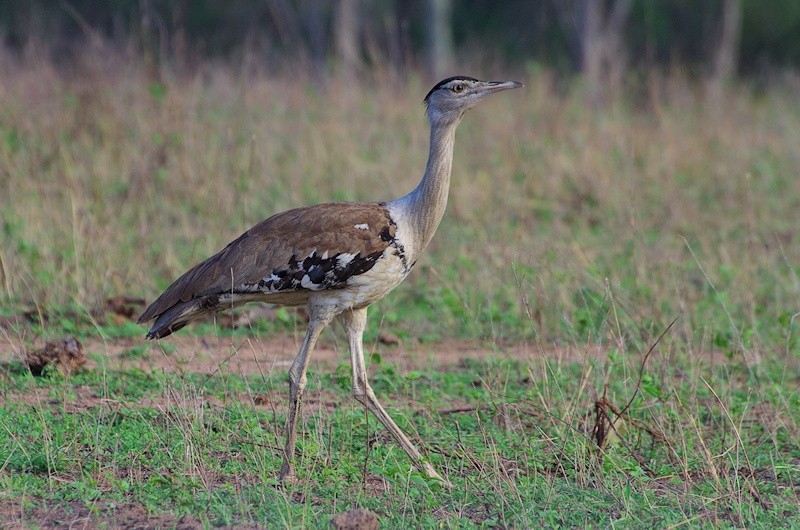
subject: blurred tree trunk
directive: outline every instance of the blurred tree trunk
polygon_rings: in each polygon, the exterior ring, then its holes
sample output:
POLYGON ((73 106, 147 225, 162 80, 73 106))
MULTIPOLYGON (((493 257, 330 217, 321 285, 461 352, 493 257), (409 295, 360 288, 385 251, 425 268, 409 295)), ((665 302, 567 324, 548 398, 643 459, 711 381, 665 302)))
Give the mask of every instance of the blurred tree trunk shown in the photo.
POLYGON ((145 74, 150 82, 155 83, 161 83, 162 79, 161 72, 161 58, 159 41, 165 37, 156 27, 157 22, 157 17, 154 11, 151 0, 140 0, 139 4, 141 20, 140 32, 143 60, 145 70, 145 74))
POLYGON ((298 58, 306 56, 308 51, 303 42, 301 26, 299 18, 294 7, 286 0, 267 0, 266 4, 268 12, 277 32, 277 41, 283 49, 283 55, 290 61, 296 61, 298 58))
POLYGON ((339 0, 335 2, 334 23, 334 34, 337 74, 346 79, 354 78, 361 70, 362 64, 359 43, 359 31, 361 15, 361 0, 339 0))
POLYGON ((326 30, 325 15, 326 3, 318 0, 309 0, 300 3, 300 15, 299 19, 301 32, 304 27, 306 31, 309 53, 311 60, 313 69, 315 74, 314 78, 320 83, 324 85, 326 74, 326 57, 328 53, 327 41, 329 36, 326 30))
POLYGON ((739 46, 741 31, 741 18, 742 4, 741 0, 723 0, 719 31, 719 38, 713 59, 713 68, 709 82, 709 96, 715 98, 720 97, 724 84, 735 75, 739 52, 739 46))
POLYGON ((626 71, 627 56, 624 44, 624 30, 630 16, 634 0, 615 0, 609 2, 602 0, 572 0, 557 4, 559 18, 564 25, 571 27, 579 57, 579 67, 586 84, 588 96, 591 102, 596 104, 602 102, 608 95, 609 90, 616 90, 620 88, 626 71))
POLYGON ((438 79, 453 69, 454 59, 452 29, 452 0, 430 0, 427 4, 428 8, 426 24, 427 40, 427 61, 430 74, 438 79))
POLYGON ((583 72, 586 77, 590 97, 596 102, 604 100, 608 95, 609 90, 617 91, 621 86, 627 65, 627 55, 624 45, 624 30, 633 4, 633 0, 614 0, 610 7, 606 3, 599 0, 585 0, 586 25, 583 33, 586 38, 582 43, 583 57, 583 72))
POLYGON ((323 87, 326 82, 325 61, 328 50, 326 45, 328 38, 325 23, 325 10, 329 4, 316 0, 267 0, 266 4, 268 12, 278 33, 278 41, 283 49, 282 55, 288 66, 294 71, 303 71, 298 66, 303 60, 310 61, 311 70, 313 74, 312 81, 323 87))
POLYGON ((188 40, 186 29, 186 18, 187 4, 183 2, 173 2, 171 11, 173 32, 171 43, 171 49, 173 73, 181 76, 186 75, 190 67, 190 47, 188 40))

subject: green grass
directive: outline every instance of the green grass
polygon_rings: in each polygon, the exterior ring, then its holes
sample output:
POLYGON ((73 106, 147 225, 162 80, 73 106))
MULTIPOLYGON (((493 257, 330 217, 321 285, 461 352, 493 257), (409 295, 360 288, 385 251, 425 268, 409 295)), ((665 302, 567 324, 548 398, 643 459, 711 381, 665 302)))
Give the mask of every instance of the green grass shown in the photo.
MULTIPOLYGON (((373 308, 365 342, 376 352, 382 331, 398 335, 417 361, 396 365, 375 356, 369 373, 377 394, 456 486, 450 491, 424 480, 349 395, 349 367, 314 372, 297 460, 303 486, 276 489, 286 398, 283 368, 260 376, 227 373, 222 351, 214 377, 196 373, 192 352, 171 339, 158 348, 138 342, 145 329, 107 312, 106 299, 120 295, 151 300, 179 274, 270 214, 295 206, 329 200, 387 200, 413 188, 424 166, 428 132, 420 99, 429 87, 417 79, 354 88, 332 82, 323 93, 301 79, 240 78, 221 66, 209 77, 170 80, 169 86, 152 86, 136 63, 98 54, 88 59, 80 76, 66 76, 44 60, 0 65, 0 410, 0 513, 26 514, 33 524, 55 510, 103 519, 113 506, 139 506, 142 516, 193 514, 208 525, 247 523, 294 527, 322 525, 334 514, 356 505, 374 509, 387 527, 717 526, 762 527, 799 525, 800 471, 800 249, 796 219, 800 204, 800 104, 791 89, 774 86, 754 93, 745 86, 728 86, 722 101, 707 101, 697 86, 675 76, 601 108, 585 105, 579 87, 557 88, 547 72, 519 76, 527 88, 495 97, 467 116, 458 133, 449 207, 438 233, 408 280, 373 308), (66 379, 57 372, 36 379, 19 365, 23 352, 68 334, 92 344, 95 367, 66 379), (436 360, 437 345, 452 339, 479 345, 488 362, 463 361, 458 367, 436 360), (592 430, 601 397, 627 416, 599 447, 592 430), (676 318, 649 358, 637 386, 643 356, 676 318), (180 370, 155 368, 159 355, 167 355, 180 370), (122 348, 113 360, 97 343, 122 348), (265 395, 269 405, 254 405, 254 396, 265 395)), ((285 309, 235 331, 208 321, 179 332, 222 340, 214 345, 304 332, 303 315, 285 309)))
POLYGON ((798 395, 766 380, 797 381, 800 371, 767 363, 755 374, 733 362, 694 371, 702 380, 684 377, 687 360, 676 363, 656 359, 646 370, 645 392, 633 395, 630 377, 637 359, 620 356, 577 364, 542 360, 471 362, 448 373, 430 369, 406 372, 373 356, 372 379, 377 395, 385 397, 402 426, 424 441, 432 461, 455 486, 448 490, 414 472, 404 454, 350 396, 347 366, 328 374, 311 373, 308 400, 327 404, 303 418, 297 461, 301 485, 276 488, 284 417, 284 375, 245 379, 225 373, 214 377, 98 368, 66 379, 58 373, 35 379, 17 364, 6 365, 0 391, 6 399, 0 410, 0 445, 5 453, 0 485, 6 499, 24 499, 27 507, 71 501, 82 502, 102 514, 115 505, 141 504, 151 513, 191 514, 210 525, 253 523, 295 527, 324 526, 333 514, 356 506, 375 510, 386 527, 451 526, 531 526, 662 527, 671 525, 772 527, 799 524, 797 503, 800 457, 797 442, 798 395), (606 397, 620 409, 632 398, 627 428, 619 427, 625 443, 610 441, 601 452, 594 442, 592 404, 607 381, 606 397), (255 406, 253 395, 266 395, 277 406, 255 406))

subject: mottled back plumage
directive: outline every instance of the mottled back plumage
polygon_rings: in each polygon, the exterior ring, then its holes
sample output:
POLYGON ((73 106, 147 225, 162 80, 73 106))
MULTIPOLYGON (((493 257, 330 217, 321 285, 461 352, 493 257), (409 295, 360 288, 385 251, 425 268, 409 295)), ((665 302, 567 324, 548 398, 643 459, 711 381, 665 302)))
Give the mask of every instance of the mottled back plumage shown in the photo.
MULTIPOLYGON (((396 227, 390 218, 385 205, 378 203, 328 203, 281 212, 259 223, 232 242, 222 250, 183 274, 154 302, 141 315, 138 322, 145 322, 166 314, 173 308, 189 308, 193 300, 199 304, 193 310, 208 313, 230 306, 230 295, 278 294, 306 290, 313 291, 342 288, 350 277, 368 271, 383 252, 394 240, 396 227)), ((156 323, 152 331, 174 331, 183 326, 169 327, 169 322, 156 323)), ((182 316, 183 311, 174 311, 174 318, 182 316)), ((305 297, 299 296, 296 303, 304 303, 305 297)), ((169 333, 151 333, 151 336, 164 336, 169 333)), ((285 297, 281 303, 289 306, 285 297)))

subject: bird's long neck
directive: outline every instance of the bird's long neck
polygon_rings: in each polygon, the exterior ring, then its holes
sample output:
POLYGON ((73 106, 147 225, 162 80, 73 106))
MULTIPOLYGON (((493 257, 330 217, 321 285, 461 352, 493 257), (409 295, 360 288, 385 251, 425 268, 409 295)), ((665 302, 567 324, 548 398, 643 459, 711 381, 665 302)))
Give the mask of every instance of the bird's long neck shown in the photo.
POLYGON ((445 212, 448 196, 453 156, 455 132, 460 119, 452 122, 435 122, 431 123, 430 151, 424 175, 415 189, 405 196, 392 202, 390 206, 400 214, 398 221, 411 238, 406 244, 412 263, 429 244, 445 212))

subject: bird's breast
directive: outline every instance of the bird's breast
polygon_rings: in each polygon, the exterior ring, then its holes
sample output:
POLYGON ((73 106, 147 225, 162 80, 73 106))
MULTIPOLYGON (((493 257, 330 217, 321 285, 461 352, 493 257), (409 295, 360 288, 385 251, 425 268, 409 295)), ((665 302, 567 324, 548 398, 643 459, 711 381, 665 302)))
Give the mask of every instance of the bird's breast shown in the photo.
POLYGON ((339 299, 345 306, 355 308, 367 306, 382 298, 403 281, 410 271, 401 247, 389 245, 369 270, 361 274, 352 276, 348 280, 345 288, 337 292, 329 293, 339 299))

